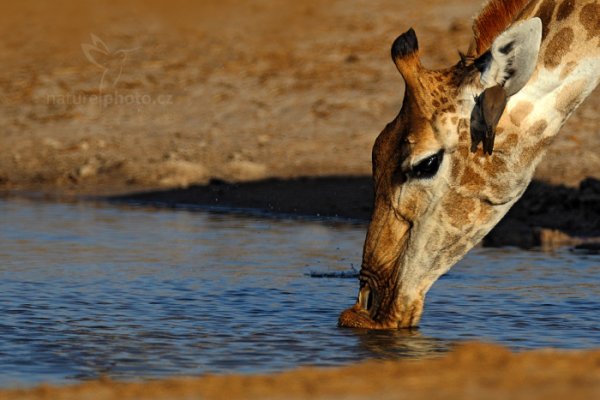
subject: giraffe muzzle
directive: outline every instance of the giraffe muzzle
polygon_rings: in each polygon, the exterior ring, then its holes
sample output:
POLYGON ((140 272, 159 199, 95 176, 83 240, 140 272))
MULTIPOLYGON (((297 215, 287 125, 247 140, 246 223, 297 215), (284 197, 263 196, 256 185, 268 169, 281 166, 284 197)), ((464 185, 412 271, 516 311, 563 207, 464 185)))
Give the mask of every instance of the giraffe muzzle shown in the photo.
POLYGON ((373 319, 372 316, 376 314, 377 310, 376 298, 377 292, 367 284, 363 284, 360 288, 357 301, 354 306, 351 307, 342 312, 338 320, 338 326, 343 327, 369 329, 393 329, 397 328, 397 324, 392 321, 380 322, 373 319))
POLYGON ((374 292, 368 284, 362 284, 358 294, 358 298, 354 306, 344 311, 340 316, 338 322, 338 326, 343 327, 347 327, 371 329, 376 328, 376 322, 371 317, 374 305, 374 292))

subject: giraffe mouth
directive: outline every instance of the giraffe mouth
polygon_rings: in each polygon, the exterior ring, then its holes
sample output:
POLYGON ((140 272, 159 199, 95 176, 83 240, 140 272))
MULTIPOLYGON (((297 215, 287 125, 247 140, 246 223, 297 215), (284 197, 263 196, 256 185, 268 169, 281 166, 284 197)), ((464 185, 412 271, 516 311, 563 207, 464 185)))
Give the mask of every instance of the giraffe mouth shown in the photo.
POLYGON ((420 320, 422 314, 425 296, 425 292, 411 293, 386 292, 386 288, 382 288, 379 293, 367 284, 363 283, 360 288, 358 298, 355 304, 341 313, 338 320, 338 326, 340 327, 383 330, 388 329, 407 329, 416 328, 420 320))
POLYGON ((370 317, 373 310, 374 303, 373 299, 374 295, 374 291, 372 291, 368 284, 363 284, 360 288, 356 304, 352 307, 344 311, 340 316, 338 322, 338 326, 343 327, 348 327, 373 329, 377 323, 370 317))
POLYGON ((381 330, 388 329, 395 329, 399 328, 398 322, 392 320, 388 320, 381 322, 372 319, 368 311, 364 310, 359 303, 343 311, 338 320, 338 326, 345 328, 353 328, 381 330))
POLYGON ((342 312, 338 320, 338 326, 341 327, 371 329, 394 329, 398 327, 397 322, 391 320, 381 321, 377 321, 372 318, 372 315, 376 315, 378 306, 376 303, 376 292, 367 284, 363 284, 360 288, 356 304, 342 312))

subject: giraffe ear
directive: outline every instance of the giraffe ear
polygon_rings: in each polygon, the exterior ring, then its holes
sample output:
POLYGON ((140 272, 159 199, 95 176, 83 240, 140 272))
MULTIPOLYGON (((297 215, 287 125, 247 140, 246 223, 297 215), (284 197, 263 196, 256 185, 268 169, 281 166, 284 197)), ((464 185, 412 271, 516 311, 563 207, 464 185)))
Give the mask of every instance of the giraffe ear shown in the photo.
POLYGON ((530 78, 535 68, 541 43, 542 29, 542 21, 536 17, 514 25, 497 37, 494 41, 490 50, 477 59, 475 63, 481 72, 481 83, 487 88, 498 85, 503 87, 507 95, 511 96, 523 88, 530 78))

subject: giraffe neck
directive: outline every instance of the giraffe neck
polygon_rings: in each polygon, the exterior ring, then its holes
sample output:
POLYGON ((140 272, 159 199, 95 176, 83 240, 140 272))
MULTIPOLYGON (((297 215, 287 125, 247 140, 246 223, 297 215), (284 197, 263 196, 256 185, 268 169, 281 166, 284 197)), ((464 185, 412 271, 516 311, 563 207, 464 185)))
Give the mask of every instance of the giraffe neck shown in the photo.
MULTIPOLYGON (((535 168, 556 135, 572 113, 598 85, 600 78, 600 31, 599 24, 600 6, 597 0, 532 0, 517 19, 524 20, 534 17, 540 17, 543 25, 542 42, 535 71, 529 81, 523 89, 510 98, 497 129, 495 150, 512 168, 514 179, 524 182, 523 188, 532 178, 535 168)), ((474 102, 474 93, 466 90, 459 99, 461 118, 469 118, 474 102)))
MULTIPOLYGON (((600 10, 596 0, 563 0, 558 4, 553 0, 533 0, 518 19, 523 20, 538 16, 543 22, 543 36, 536 68, 529 82, 517 93, 511 97, 497 126, 493 155, 489 157, 481 152, 467 154, 465 162, 478 166, 489 165, 482 175, 486 185, 481 188, 480 196, 495 205, 496 217, 489 220, 489 227, 493 226, 523 194, 544 154, 563 125, 571 114, 596 87, 600 79, 600 29, 598 25, 600 10), (585 18, 593 18, 591 23, 585 18)), ((482 87, 467 87, 459 94, 458 103, 459 118, 466 124, 470 117, 475 103, 474 96, 481 93, 482 87)), ((467 130, 459 130, 463 141, 467 141, 467 130)))
POLYGON ((536 70, 527 85, 510 100, 505 113, 509 118, 508 125, 526 130, 536 125, 541 134, 540 140, 555 136, 571 114, 593 90, 599 84, 600 74, 600 6, 596 0, 563 0, 557 3, 553 0, 534 1, 534 7, 530 6, 531 10, 519 19, 525 19, 536 16, 541 18, 543 23, 543 36, 536 70))

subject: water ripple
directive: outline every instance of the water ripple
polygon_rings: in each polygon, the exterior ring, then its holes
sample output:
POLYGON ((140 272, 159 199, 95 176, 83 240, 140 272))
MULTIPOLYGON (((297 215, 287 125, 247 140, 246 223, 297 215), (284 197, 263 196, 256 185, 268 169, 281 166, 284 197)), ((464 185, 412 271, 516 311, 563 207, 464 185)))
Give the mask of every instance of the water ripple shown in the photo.
POLYGON ((600 346, 600 256, 564 251, 552 253, 528 252, 512 249, 476 249, 439 281, 430 291, 420 331, 383 332, 341 329, 335 327, 338 312, 354 302, 357 288, 356 279, 337 279, 354 273, 351 265, 359 265, 365 227, 347 224, 268 219, 184 211, 164 211, 71 204, 51 204, 20 201, 0 201, 3 228, 0 232, 0 380, 0 386, 29 385, 44 381, 63 383, 109 376, 120 380, 206 373, 267 372, 303 365, 333 366, 371 358, 395 359, 435 356, 462 340, 484 340, 502 343, 516 349, 543 347, 583 348, 600 346))

